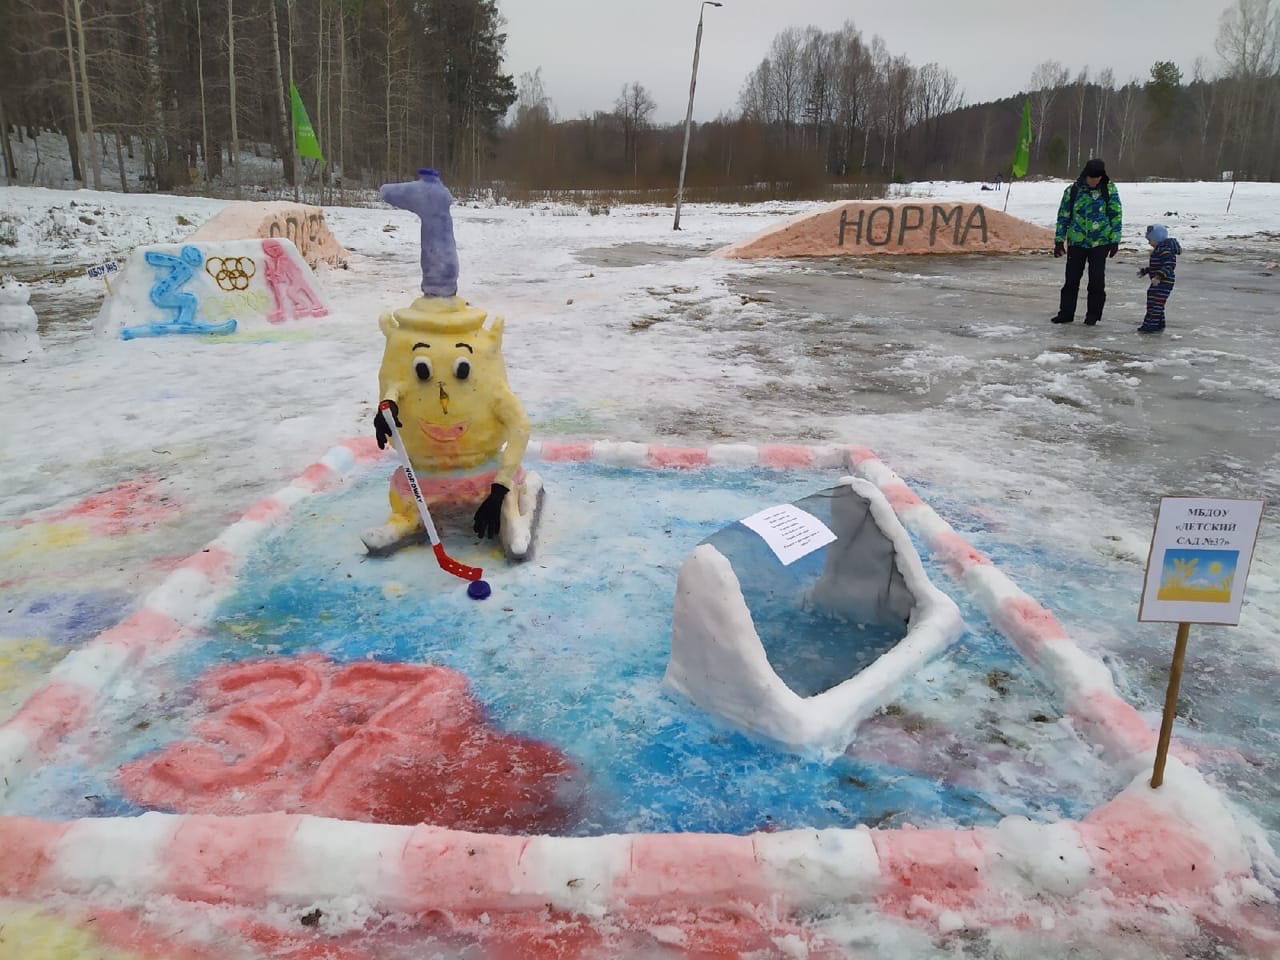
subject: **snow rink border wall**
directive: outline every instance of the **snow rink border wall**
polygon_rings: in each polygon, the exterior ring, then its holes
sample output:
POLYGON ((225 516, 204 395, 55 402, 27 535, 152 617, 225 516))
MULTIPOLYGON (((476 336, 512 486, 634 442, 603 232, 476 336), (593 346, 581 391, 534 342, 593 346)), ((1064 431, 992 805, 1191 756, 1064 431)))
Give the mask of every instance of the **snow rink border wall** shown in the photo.
MULTIPOLYGON (((282 813, 241 816, 163 814, 56 821, 0 816, 0 895, 34 899, 58 894, 111 895, 133 903, 160 895, 213 904, 300 906, 360 902, 385 915, 444 911, 462 919, 550 908, 593 920, 613 916, 639 921, 688 905, 778 917, 830 902, 862 903, 893 917, 931 921, 944 933, 968 924, 1052 927, 1052 898, 1089 905, 1159 902, 1180 908, 1252 949, 1280 949, 1280 934, 1241 913, 1262 889, 1253 876, 1253 854, 1238 811, 1175 752, 1159 792, 1146 785, 1156 735, 1116 691, 1107 666, 1076 644, 1059 622, 926 504, 868 448, 848 445, 726 444, 687 448, 628 442, 532 441, 525 458, 534 462, 589 462, 634 468, 683 469, 723 466, 846 470, 877 484, 904 524, 947 569, 1062 701, 1068 718, 1131 783, 1082 820, 1039 823, 1011 815, 992 828, 800 829, 751 835, 645 834, 569 837, 479 834, 426 825, 375 824, 282 813)), ((0 786, 7 793, 30 763, 38 763, 71 731, 85 725, 120 674, 157 655, 171 655, 209 619, 256 540, 299 502, 342 481, 361 465, 384 456, 370 438, 339 443, 282 489, 259 501, 149 593, 140 609, 63 659, 14 716, 0 726, 0 786)))

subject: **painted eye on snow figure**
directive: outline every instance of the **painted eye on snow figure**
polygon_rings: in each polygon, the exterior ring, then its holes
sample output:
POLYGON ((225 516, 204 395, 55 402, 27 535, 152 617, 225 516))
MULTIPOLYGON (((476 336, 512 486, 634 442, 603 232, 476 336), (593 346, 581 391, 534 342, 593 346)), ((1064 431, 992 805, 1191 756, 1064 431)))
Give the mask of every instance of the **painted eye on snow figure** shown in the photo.
POLYGON ((466 380, 469 376, 471 372, 471 362, 465 358, 458 358, 453 365, 454 376, 459 380, 466 380))
POLYGON ((415 359, 413 365, 414 371, 418 379, 425 382, 430 380, 432 376, 432 370, 430 362, 427 358, 421 357, 415 359))

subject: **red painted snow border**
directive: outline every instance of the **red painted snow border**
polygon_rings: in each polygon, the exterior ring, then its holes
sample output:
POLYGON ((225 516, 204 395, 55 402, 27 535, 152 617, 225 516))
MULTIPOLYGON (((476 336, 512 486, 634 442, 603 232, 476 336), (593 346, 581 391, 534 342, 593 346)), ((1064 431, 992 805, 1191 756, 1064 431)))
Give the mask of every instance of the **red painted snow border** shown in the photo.
MULTIPOLYGON (((1248 822, 1192 768, 1172 759, 1161 791, 1146 786, 1151 731, 1116 693, 1105 666, 1074 644, 1059 623, 926 505, 870 451, 862 447, 716 445, 705 448, 676 448, 634 443, 532 443, 528 459, 674 468, 722 465, 854 469, 883 490, 905 524, 950 566, 991 618, 1063 698, 1072 717, 1134 777, 1127 789, 1082 820, 1043 824, 1016 816, 975 829, 801 830, 750 835, 644 834, 577 838, 474 834, 428 826, 380 825, 285 814, 227 817, 158 814, 54 823, 23 817, 0 817, 0 895, 36 899, 59 893, 140 902, 158 896, 249 906, 342 903, 389 914, 443 911, 462 919, 556 909, 591 921, 611 917, 642 923, 677 910, 726 910, 782 918, 830 903, 865 903, 892 917, 930 920, 943 932, 970 926, 1052 927, 1077 911, 1104 909, 1131 921, 1133 912, 1176 913, 1225 933, 1249 951, 1280 948, 1274 925, 1249 913, 1267 892, 1253 879, 1248 822)), ((0 771, 7 776, 91 715, 98 700, 121 671, 174 641, 207 616, 255 538, 299 500, 337 480, 374 451, 362 440, 335 448, 293 484, 257 505, 150 594, 142 610, 65 659, 46 684, 0 731, 0 771)))
POLYGON ((952 575, 965 587, 991 621, 1063 700, 1066 711, 1080 731, 1118 763, 1150 768, 1157 736, 1133 707, 1117 694, 1109 669, 1101 661, 1078 646, 1054 616, 993 565, 989 558, 960 535, 869 450, 855 446, 848 455, 851 468, 881 489, 906 527, 920 539, 931 554, 944 562, 952 575))

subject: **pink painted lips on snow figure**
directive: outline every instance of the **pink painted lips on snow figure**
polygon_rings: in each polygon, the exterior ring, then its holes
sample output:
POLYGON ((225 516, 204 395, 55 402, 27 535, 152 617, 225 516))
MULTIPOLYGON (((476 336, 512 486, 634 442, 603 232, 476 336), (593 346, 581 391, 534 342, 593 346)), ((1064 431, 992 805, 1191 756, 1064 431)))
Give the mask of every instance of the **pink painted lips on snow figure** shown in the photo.
POLYGON ((419 427, 425 436, 434 441, 444 443, 453 442, 459 439, 469 426, 468 421, 447 426, 439 425, 419 420, 419 427))

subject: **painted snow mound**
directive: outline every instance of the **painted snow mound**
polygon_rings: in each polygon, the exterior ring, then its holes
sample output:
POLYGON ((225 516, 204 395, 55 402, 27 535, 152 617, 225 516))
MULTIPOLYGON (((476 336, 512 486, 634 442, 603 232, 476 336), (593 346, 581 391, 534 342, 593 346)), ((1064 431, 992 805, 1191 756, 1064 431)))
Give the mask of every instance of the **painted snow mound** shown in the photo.
POLYGON ((930 582, 908 535, 883 494, 869 481, 845 477, 837 487, 797 501, 796 506, 827 523, 837 540, 784 567, 759 537, 739 523, 718 532, 695 548, 679 573, 673 618, 672 650, 664 682, 698 705, 747 730, 791 746, 840 752, 854 739, 857 726, 895 695, 903 680, 956 639, 964 626, 957 605, 930 582), (767 650, 750 607, 767 607, 769 598, 778 598, 776 635, 767 650))
POLYGON ((269 239, 196 242, 142 246, 132 252, 94 322, 96 334, 127 339, 173 334, 226 334, 266 330, 281 324, 303 322, 328 315, 331 311, 315 276, 289 239, 269 239))
POLYGON ((1016 253, 1051 250, 1053 243, 1053 231, 981 204, 963 202, 906 200, 900 201, 839 202, 817 211, 790 218, 749 238, 714 251, 716 256, 746 259, 888 254, 1016 253))
POLYGON ((187 242, 206 243, 212 241, 281 238, 291 241, 307 263, 314 269, 321 261, 336 266, 346 263, 350 255, 329 228, 322 208, 288 201, 240 202, 231 204, 191 234, 187 242))

